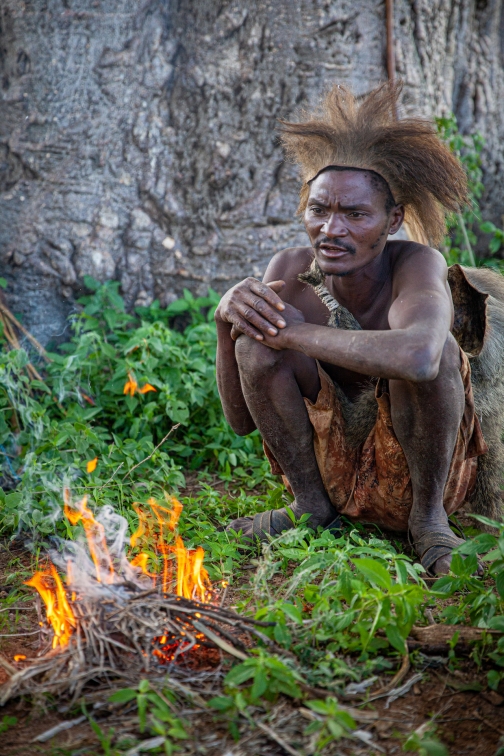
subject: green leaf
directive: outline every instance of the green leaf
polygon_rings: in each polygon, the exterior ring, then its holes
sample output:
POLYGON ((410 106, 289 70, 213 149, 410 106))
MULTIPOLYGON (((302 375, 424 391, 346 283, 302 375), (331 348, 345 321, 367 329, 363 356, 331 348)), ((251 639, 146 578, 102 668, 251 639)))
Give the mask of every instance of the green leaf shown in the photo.
POLYGON ((254 682, 251 689, 251 697, 256 700, 259 699, 268 688, 268 681, 265 673, 263 669, 259 668, 254 678, 254 682))
POLYGON ((137 695, 137 691, 133 689, 123 689, 116 692, 109 697, 108 701, 115 703, 126 703, 136 698, 137 695))
POLYGON ((496 576, 495 581, 497 590, 502 600, 503 598, 504 600, 504 568, 503 570, 499 572, 496 576))
POLYGON ((224 681, 226 685, 238 686, 249 679, 255 676, 255 670, 253 666, 244 664, 239 664, 231 669, 226 676, 224 681))
POLYGON ((392 624, 388 624, 385 629, 385 631, 387 638, 393 647, 402 654, 406 653, 406 645, 405 640, 402 636, 397 626, 392 624))
POLYGON ((495 236, 490 240, 489 247, 489 251, 493 254, 494 254, 499 251, 500 247, 501 247, 502 241, 499 237, 495 236))
POLYGON ((220 696, 212 698, 208 702, 208 706, 219 711, 227 711, 235 707, 234 699, 230 696, 220 696))
POLYGON ((383 565, 376 561, 370 558, 363 558, 354 560, 353 561, 354 566, 370 581, 384 590, 390 590, 392 583, 391 576, 383 565))
POLYGON ((281 610, 291 619, 297 623, 301 625, 303 620, 302 615, 299 609, 295 606, 287 602, 283 602, 281 606, 281 610))
POLYGON ((5 289, 7 288, 8 283, 6 279, 2 277, 0 277, 0 288, 5 289))
POLYGON ((489 629, 496 630, 504 633, 504 615, 499 615, 492 617, 488 623, 489 629))
POLYGON ((489 688, 495 691, 499 688, 500 681, 502 678, 502 674, 496 670, 490 670, 487 674, 487 679, 489 688))
POLYGON ((491 222, 487 221, 480 224, 480 230, 484 233, 494 233, 497 229, 495 225, 491 222))

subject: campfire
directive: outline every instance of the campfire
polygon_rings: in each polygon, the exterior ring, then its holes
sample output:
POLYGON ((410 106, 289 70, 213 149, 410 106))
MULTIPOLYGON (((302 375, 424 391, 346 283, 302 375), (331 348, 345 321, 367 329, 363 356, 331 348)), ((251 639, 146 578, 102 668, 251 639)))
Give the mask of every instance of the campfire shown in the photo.
POLYGON ((90 681, 129 679, 152 670, 174 664, 208 646, 218 649, 241 659, 246 658, 246 641, 255 636, 270 641, 257 627, 265 624, 243 617, 221 606, 225 584, 214 587, 204 566, 204 548, 187 549, 176 530, 183 506, 173 497, 167 497, 166 507, 149 498, 147 508, 133 505, 139 519, 138 528, 128 541, 131 550, 143 549, 129 559, 127 555, 127 520, 105 505, 96 516, 89 507, 87 497, 72 503, 70 492, 64 489, 64 515, 72 526, 82 525, 85 537, 71 541, 55 539, 47 569, 35 573, 26 583, 37 591, 46 613, 40 617, 42 649, 35 659, 18 659, 15 666, 6 660, 0 660, 12 677, 0 689, 0 705, 13 696, 25 693, 50 692, 56 695, 70 692, 76 699, 90 681))

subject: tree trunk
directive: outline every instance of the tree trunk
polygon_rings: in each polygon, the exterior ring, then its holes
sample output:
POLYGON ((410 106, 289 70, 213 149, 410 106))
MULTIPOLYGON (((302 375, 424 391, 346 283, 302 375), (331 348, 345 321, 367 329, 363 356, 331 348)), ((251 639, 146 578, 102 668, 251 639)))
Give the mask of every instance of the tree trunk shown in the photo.
MULTIPOLYGON (((210 286, 222 292, 246 275, 261 276, 274 251, 307 242, 296 212, 298 185, 296 170, 283 161, 276 135, 277 118, 292 117, 300 106, 314 103, 333 82, 349 83, 362 94, 386 78, 385 3, 378 0, 267 0, 252 3, 241 0, 150 0, 142 5, 135 0, 2 0, 0 38, 2 121, 0 128, 0 247, 1 275, 8 279, 8 302, 42 341, 60 337, 86 274, 100 280, 118 279, 128 305, 149 303, 156 296, 164 306, 187 288, 200 295, 210 286)), ((394 12, 396 71, 406 82, 403 97, 404 110, 430 115, 455 111, 463 133, 479 130, 486 138, 485 216, 499 223, 504 191, 498 170, 502 161, 504 129, 502 113, 504 20, 499 0, 396 0, 394 12)))

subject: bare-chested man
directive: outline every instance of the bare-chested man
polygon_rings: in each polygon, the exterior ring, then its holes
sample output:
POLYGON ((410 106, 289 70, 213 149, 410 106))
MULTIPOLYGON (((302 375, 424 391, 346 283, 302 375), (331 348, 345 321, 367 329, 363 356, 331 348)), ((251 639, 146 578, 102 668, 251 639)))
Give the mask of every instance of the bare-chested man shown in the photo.
MULTIPOLYGON (((360 103, 345 89, 337 86, 327 95, 323 112, 300 124, 284 124, 284 143, 300 165, 304 179, 300 207, 311 246, 287 249, 272 258, 262 282, 250 277, 228 290, 216 311, 218 338, 217 378, 225 416, 236 433, 244 436, 258 427, 274 472, 282 473, 295 498, 291 508, 297 517, 309 512, 309 525, 327 527, 342 513, 352 518, 409 533, 423 565, 435 575, 448 572, 452 549, 461 542, 449 528, 447 515, 461 506, 474 480, 478 456, 487 451, 473 406, 469 362, 452 335, 453 309, 444 256, 431 246, 409 241, 387 241, 399 230, 405 217, 433 244, 440 241, 445 213, 465 202, 465 172, 440 141, 429 124, 415 119, 394 120, 397 89, 385 84, 360 103), (358 444, 348 439, 349 417, 371 385, 372 423, 358 444), (336 318, 328 324, 331 308, 336 318), (311 267, 312 275, 299 278, 311 267)), ((247 537, 276 534, 293 525, 283 509, 234 521, 230 526, 247 537)))

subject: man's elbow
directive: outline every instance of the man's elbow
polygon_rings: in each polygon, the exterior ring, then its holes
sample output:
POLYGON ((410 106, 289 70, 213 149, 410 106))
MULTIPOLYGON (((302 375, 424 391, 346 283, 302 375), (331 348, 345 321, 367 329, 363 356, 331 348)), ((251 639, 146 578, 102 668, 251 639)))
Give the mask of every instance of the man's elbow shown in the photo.
POLYGON ((406 379, 416 383, 427 382, 435 380, 439 374, 441 354, 437 354, 435 350, 430 346, 423 345, 412 350, 409 354, 407 375, 406 379))

